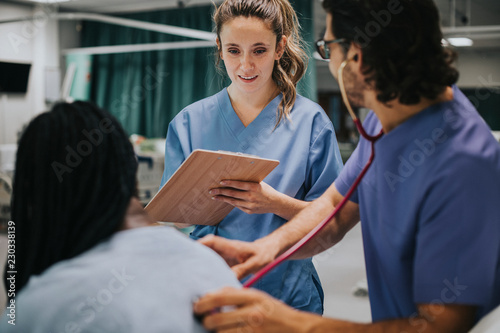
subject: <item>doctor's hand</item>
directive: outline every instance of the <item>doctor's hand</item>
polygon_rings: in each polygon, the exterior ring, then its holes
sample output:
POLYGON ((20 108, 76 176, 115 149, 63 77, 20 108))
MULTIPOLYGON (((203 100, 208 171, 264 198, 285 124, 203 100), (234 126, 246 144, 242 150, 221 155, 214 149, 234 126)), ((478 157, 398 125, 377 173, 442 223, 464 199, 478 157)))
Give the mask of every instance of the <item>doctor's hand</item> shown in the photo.
POLYGON ((194 305, 194 310, 195 314, 205 316, 202 321, 203 325, 207 330, 211 331, 228 333, 233 332, 275 332, 279 333, 284 332, 306 332, 308 323, 313 319, 318 316, 298 311, 273 298, 267 294, 258 290, 252 289, 238 289, 227 287, 218 291, 207 294, 199 299, 194 305))
POLYGON ((224 180, 220 183, 223 187, 210 189, 209 193, 213 199, 225 202, 239 209, 248 214, 256 214, 273 213, 287 220, 291 218, 302 209, 310 203, 296 199, 282 193, 276 190, 271 186, 264 182, 259 183, 233 180, 224 180))
POLYGON ((212 235, 208 235, 197 241, 210 248, 219 254, 227 263, 231 268, 239 280, 250 274, 254 273, 272 261, 278 254, 279 249, 275 247, 272 243, 266 243, 264 239, 260 239, 253 242, 247 242, 235 240, 230 240, 220 237, 212 235))

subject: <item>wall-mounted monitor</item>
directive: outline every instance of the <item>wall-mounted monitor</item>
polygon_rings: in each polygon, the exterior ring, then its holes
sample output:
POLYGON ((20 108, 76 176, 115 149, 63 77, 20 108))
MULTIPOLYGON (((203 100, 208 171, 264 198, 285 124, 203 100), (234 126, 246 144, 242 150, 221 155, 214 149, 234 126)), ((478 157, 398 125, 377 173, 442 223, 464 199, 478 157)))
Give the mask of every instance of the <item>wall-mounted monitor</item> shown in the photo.
POLYGON ((31 67, 31 64, 21 63, 4 62, 0 61, 0 93, 26 93, 27 91, 29 75, 31 67))

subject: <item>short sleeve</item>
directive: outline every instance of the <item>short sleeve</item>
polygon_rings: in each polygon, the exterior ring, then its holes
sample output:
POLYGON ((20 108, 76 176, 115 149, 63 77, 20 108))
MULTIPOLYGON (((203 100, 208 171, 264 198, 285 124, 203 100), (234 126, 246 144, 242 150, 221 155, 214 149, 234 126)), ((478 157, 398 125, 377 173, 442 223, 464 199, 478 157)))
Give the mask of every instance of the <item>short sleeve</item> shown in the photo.
MULTIPOLYGON (((369 159, 371 154, 371 143, 361 137, 357 146, 347 161, 341 173, 335 182, 335 186, 338 192, 343 196, 345 196, 352 185, 365 166, 369 159)), ((375 135, 381 130, 381 125, 373 111, 370 111, 366 117, 363 126, 366 132, 375 135)), ((359 204, 359 199, 358 190, 355 190, 349 200, 355 203, 359 204)))
POLYGON ((491 202, 500 202, 500 189, 497 181, 491 181, 498 178, 498 172, 492 168, 491 164, 470 156, 463 156, 448 162, 454 166, 450 168, 444 168, 433 177, 434 181, 425 198, 420 210, 421 217, 419 221, 414 264, 414 299, 416 303, 428 303, 435 302, 465 304, 488 304, 494 298, 499 301, 498 291, 497 270, 499 270, 500 222, 498 206, 491 202), (490 202, 484 202, 484 198, 489 198, 490 202))
MULTIPOLYGON (((337 190, 342 196, 345 196, 358 175, 361 171, 363 169, 359 167, 360 163, 359 161, 360 157, 360 145, 358 145, 349 158, 344 167, 342 171, 334 183, 337 190)), ((353 193, 349 200, 355 203, 359 204, 358 192, 356 189, 353 193)))
POLYGON ((179 126, 178 122, 184 123, 184 115, 182 111, 169 125, 166 138, 165 149, 165 165, 160 187, 164 185, 167 181, 176 171, 186 158, 189 153, 190 153, 188 139, 189 137, 187 127, 183 123, 179 126))
POLYGON ((342 168, 343 164, 332 123, 328 121, 323 127, 311 146, 309 154, 306 179, 305 180, 305 186, 309 189, 304 200, 307 201, 311 201, 322 195, 338 176, 342 168))

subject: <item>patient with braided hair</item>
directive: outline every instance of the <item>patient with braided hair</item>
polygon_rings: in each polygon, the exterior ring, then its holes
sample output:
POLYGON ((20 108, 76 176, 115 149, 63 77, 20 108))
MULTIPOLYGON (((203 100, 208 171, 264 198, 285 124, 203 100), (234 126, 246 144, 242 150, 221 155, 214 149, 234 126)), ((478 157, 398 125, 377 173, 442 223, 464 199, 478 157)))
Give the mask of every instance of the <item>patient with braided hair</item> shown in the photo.
POLYGON ((15 292, 8 292, 7 307, 0 322, 0 332, 205 332, 192 315, 192 301, 207 292, 227 285, 240 286, 233 273, 219 256, 170 227, 158 226, 145 212, 136 195, 136 181, 137 161, 133 148, 120 124, 112 115, 89 102, 59 103, 49 111, 38 116, 30 122, 19 142, 11 206, 12 225, 15 229, 15 266, 5 265, 4 280, 11 290, 15 284, 15 292))

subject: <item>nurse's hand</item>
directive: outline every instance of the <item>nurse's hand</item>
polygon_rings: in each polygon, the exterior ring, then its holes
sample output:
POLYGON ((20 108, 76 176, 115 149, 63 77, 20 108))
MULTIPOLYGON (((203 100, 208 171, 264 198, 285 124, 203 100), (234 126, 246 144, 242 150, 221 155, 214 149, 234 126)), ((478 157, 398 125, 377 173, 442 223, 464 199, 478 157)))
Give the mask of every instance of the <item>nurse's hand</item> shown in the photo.
POLYGON ((200 316, 205 315, 202 322, 204 327, 209 331, 224 332, 306 332, 308 328, 307 326, 315 316, 298 311, 273 298, 267 294, 258 290, 252 289, 238 289, 227 287, 218 291, 207 294, 199 299, 194 305, 194 313, 200 316))
POLYGON ((260 239, 253 242, 247 242, 235 240, 228 240, 228 239, 212 235, 208 235, 197 241, 210 248, 219 254, 229 265, 239 280, 250 274, 254 273, 275 259, 279 252, 274 243, 265 242, 265 239, 260 239))
POLYGON ((221 185, 225 187, 211 189, 209 193, 214 200, 223 201, 239 209, 248 214, 256 214, 273 213, 282 217, 287 220, 291 218, 309 203, 295 199, 279 192, 265 182, 256 183, 252 182, 229 180, 222 180, 221 185))
POLYGON ((216 200, 223 201, 232 205, 249 214, 258 214, 269 213, 273 211, 273 205, 278 200, 279 192, 264 182, 258 183, 254 182, 238 181, 232 180, 224 180, 220 183, 223 187, 211 189, 208 193, 216 200))

